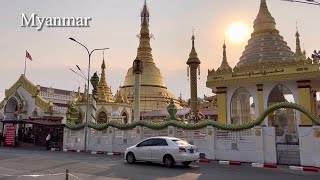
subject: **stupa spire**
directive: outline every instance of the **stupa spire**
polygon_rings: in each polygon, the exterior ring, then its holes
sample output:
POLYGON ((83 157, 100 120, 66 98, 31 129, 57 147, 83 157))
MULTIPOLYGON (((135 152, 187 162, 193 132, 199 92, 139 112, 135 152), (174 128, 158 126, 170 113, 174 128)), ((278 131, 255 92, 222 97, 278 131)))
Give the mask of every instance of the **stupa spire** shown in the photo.
POLYGON ((296 39, 296 50, 294 55, 294 59, 297 60, 304 60, 306 59, 304 54, 301 49, 300 36, 298 29, 297 27, 296 30, 296 35, 295 33, 296 39))
POLYGON ((268 9, 268 7, 266 1, 267 0, 261 0, 260 3, 260 7, 259 12, 254 22, 254 31, 252 35, 260 33, 271 32, 279 33, 279 32, 276 28, 276 24, 275 20, 272 16, 268 9))
POLYGON ((103 61, 101 67, 101 75, 100 80, 98 84, 98 101, 102 101, 109 102, 113 100, 112 95, 110 90, 111 90, 108 85, 106 81, 106 76, 105 71, 106 67, 104 57, 104 51, 103 53, 103 61))
POLYGON ((200 65, 200 59, 199 61, 198 57, 195 47, 195 40, 194 31, 193 34, 191 38, 192 42, 192 47, 191 51, 189 55, 189 59, 187 63, 187 64, 190 63, 195 62, 199 62, 200 65), (191 61, 193 62, 188 62, 191 61))
MULTIPOLYGON (((150 13, 148 7, 147 1, 144 1, 142 11, 140 11, 141 23, 141 27, 139 36, 139 46, 137 49, 137 54, 136 59, 141 60, 143 73, 141 74, 140 85, 140 94, 144 97, 140 99, 140 110, 145 112, 155 110, 159 108, 165 110, 167 106, 167 97, 174 98, 176 104, 180 109, 179 103, 171 92, 169 91, 164 82, 162 74, 160 70, 154 62, 152 55, 152 49, 150 44, 150 40, 152 37, 149 30, 149 25, 150 13), (161 95, 162 93, 168 95, 166 96, 161 95), (156 91, 158 93, 152 93, 156 91), (159 104, 159 106, 156 105, 159 104)), ((136 95, 135 90, 137 86, 135 84, 137 76, 134 73, 134 68, 133 66, 128 69, 123 85, 119 91, 124 97, 126 96, 127 101, 134 102, 138 102, 134 100, 136 95)), ((138 114, 134 115, 135 119, 140 116, 137 109, 133 111, 138 114)), ((137 105, 134 107, 137 108, 137 105)))
POLYGON ((150 43, 150 38, 149 23, 150 15, 147 4, 146 0, 145 0, 143 8, 140 14, 141 20, 141 27, 139 37, 140 42, 139 45, 137 54, 138 58, 144 62, 148 62, 153 63, 152 50, 150 43))
POLYGON ((99 84, 100 85, 107 85, 106 81, 105 70, 106 67, 104 57, 104 51, 103 54, 103 61, 101 67, 101 72, 102 70, 101 74, 101 78, 99 84))
POLYGON ((225 41, 224 39, 223 50, 223 57, 221 65, 217 70, 217 73, 222 72, 228 72, 232 71, 232 69, 229 65, 227 61, 227 57, 226 46, 225 41))

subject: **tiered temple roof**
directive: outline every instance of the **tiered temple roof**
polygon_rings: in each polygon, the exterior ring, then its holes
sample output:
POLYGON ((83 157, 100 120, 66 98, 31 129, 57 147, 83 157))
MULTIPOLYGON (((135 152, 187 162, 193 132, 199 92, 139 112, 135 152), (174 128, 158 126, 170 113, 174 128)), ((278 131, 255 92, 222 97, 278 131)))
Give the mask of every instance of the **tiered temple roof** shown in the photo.
POLYGON ((252 33, 247 45, 237 65, 237 67, 244 65, 249 65, 264 62, 284 60, 291 60, 294 54, 283 39, 279 32, 276 28, 276 24, 275 20, 272 16, 267 7, 266 0, 261 0, 259 12, 254 22, 254 32, 252 33))

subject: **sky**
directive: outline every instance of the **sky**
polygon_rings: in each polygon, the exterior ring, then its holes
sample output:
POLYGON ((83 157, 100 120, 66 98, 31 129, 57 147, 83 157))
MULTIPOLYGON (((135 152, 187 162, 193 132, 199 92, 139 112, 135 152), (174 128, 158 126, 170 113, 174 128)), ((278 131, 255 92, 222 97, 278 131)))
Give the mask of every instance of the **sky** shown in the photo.
MULTIPOLYGON (((139 16, 143 5, 143 0, 98 0, 92 1, 80 0, 58 1, 54 0, 42 1, 0 0, 0 45, 1 61, 0 80, 0 101, 4 98, 5 89, 10 88, 23 72, 26 49, 31 54, 33 61, 27 61, 27 69, 26 76, 31 82, 43 86, 76 91, 79 84, 82 92, 86 81, 69 70, 69 68, 76 70, 78 64, 87 75, 88 59, 85 49, 67 38, 72 37, 84 44, 90 49, 107 47, 111 49, 105 52, 107 83, 112 86, 113 95, 123 82, 126 74, 136 56, 139 40, 136 36, 140 29, 140 20, 139 16), (37 13, 39 17, 91 17, 90 27, 82 28, 50 28, 44 27, 41 32, 33 28, 21 27, 21 12, 29 16, 33 13, 37 13)), ((184 99, 188 99, 190 95, 190 89, 187 74, 187 67, 186 63, 191 49, 191 37, 193 28, 196 38, 196 50, 201 61, 201 74, 198 86, 198 93, 199 97, 212 94, 210 89, 206 87, 207 71, 212 68, 216 69, 220 66, 222 59, 222 47, 224 39, 226 39, 228 62, 232 68, 237 64, 250 36, 246 37, 244 41, 240 42, 233 41, 226 36, 228 28, 231 24, 240 22, 247 25, 251 34, 254 20, 258 12, 260 0, 147 0, 151 15, 150 22, 150 30, 155 38, 151 40, 152 51, 154 60, 164 77, 165 83, 170 91, 177 96, 181 93, 184 99)), ((267 0, 269 9, 276 21, 278 30, 290 47, 295 51, 295 43, 296 21, 301 37, 302 45, 310 57, 313 50, 319 49, 319 34, 320 24, 316 23, 320 16, 320 7, 311 5, 294 3, 277 0, 267 0)), ((92 55, 91 72, 100 71, 102 59, 102 52, 96 52, 92 55)))

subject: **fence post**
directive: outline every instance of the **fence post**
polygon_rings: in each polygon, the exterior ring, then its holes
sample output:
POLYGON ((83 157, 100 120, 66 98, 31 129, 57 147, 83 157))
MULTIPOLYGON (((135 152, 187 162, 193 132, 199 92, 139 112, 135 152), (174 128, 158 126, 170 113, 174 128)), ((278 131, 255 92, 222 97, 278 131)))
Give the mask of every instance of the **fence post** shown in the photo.
POLYGON ((123 132, 123 144, 127 144, 128 143, 128 139, 130 139, 129 135, 128 130, 122 130, 123 132))
POLYGON ((70 130, 66 128, 64 128, 63 141, 63 149, 67 149, 68 141, 70 134, 69 132, 70 130))
POLYGON ((137 138, 137 142, 139 142, 144 139, 144 130, 143 126, 137 126, 136 128, 137 138))
POLYGON ((313 126, 313 135, 314 143, 315 147, 313 157, 315 162, 314 166, 319 167, 320 167, 320 126, 313 126))
POLYGON ((264 155, 264 138, 263 127, 259 126, 255 126, 253 129, 253 131, 255 143, 256 147, 255 145, 256 150, 255 161, 259 163, 264 163, 265 160, 264 155))
POLYGON ((115 128, 110 126, 109 126, 107 130, 108 134, 108 141, 110 145, 110 149, 107 150, 107 152, 113 152, 113 147, 115 136, 115 128))
POLYGON ((193 141, 194 139, 194 130, 188 130, 188 139, 189 141, 193 141))
POLYGON ((216 138, 216 129, 212 126, 207 126, 206 129, 207 138, 205 139, 207 139, 208 149, 208 154, 206 154, 207 157, 205 158, 209 159, 213 159, 211 160, 215 159, 215 154, 216 138))
POLYGON ((69 174, 69 170, 67 168, 66 170, 66 180, 68 180, 69 174))
POLYGON ((170 126, 168 126, 168 136, 171 137, 175 137, 176 135, 176 127, 170 126))

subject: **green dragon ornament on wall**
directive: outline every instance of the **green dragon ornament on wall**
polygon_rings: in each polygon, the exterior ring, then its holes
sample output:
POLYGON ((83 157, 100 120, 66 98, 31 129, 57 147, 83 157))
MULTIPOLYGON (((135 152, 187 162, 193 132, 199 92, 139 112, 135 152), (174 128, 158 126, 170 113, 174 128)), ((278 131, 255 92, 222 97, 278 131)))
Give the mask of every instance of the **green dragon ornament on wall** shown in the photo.
POLYGON ((76 103, 77 99, 75 99, 69 102, 68 103, 68 107, 66 115, 67 123, 65 124, 75 125, 76 123, 76 122, 80 116, 80 112, 78 108, 76 107, 76 103))
MULTIPOLYGON (((284 108, 289 108, 297 110, 305 114, 315 125, 320 125, 320 120, 314 115, 309 111, 299 104, 283 102, 284 103, 278 103, 268 107, 263 111, 256 120, 247 123, 235 125, 229 124, 224 124, 217 121, 211 120, 202 121, 202 122, 194 124, 186 124, 180 121, 175 118, 176 111, 170 111, 170 117, 175 119, 170 119, 169 121, 165 121, 160 123, 155 123, 147 121, 135 121, 130 124, 125 124, 114 122, 113 121, 103 124, 98 124, 90 122, 88 123, 88 127, 92 128, 99 131, 107 129, 108 127, 112 127, 124 130, 132 129, 138 126, 141 126, 156 130, 163 129, 167 128, 168 126, 172 126, 188 130, 192 130, 204 128, 208 126, 212 126, 219 129, 231 131, 239 131, 252 128, 255 126, 259 126, 263 122, 267 115, 279 109, 284 108)), ((67 123, 65 127, 72 130, 80 130, 84 128, 85 124, 78 124, 78 125, 67 123)), ((169 111, 170 104, 168 108, 169 111)))

